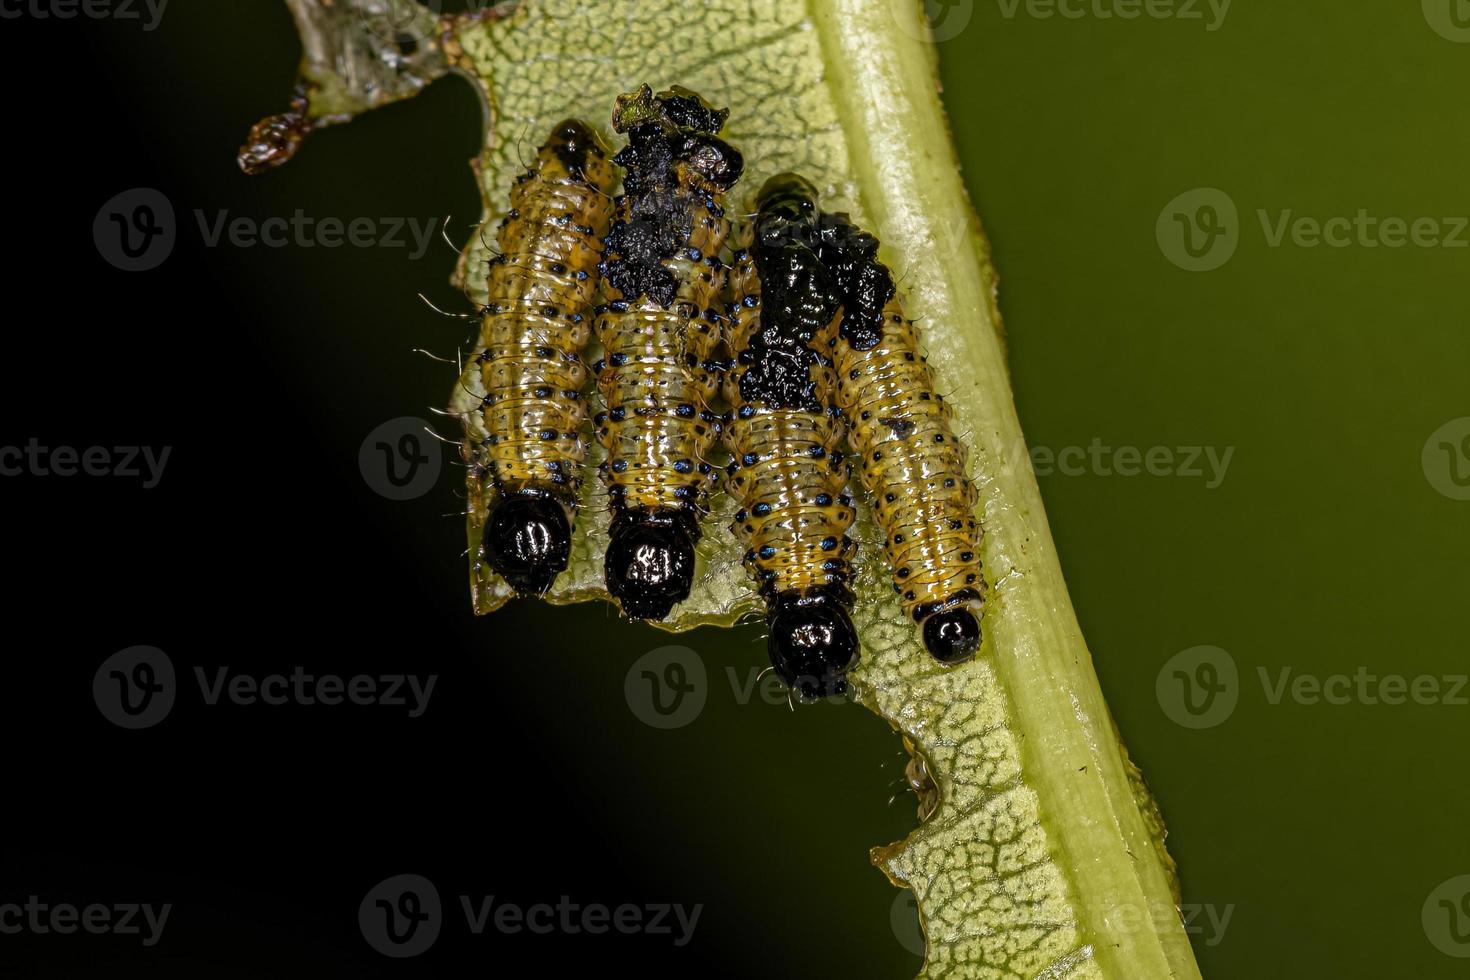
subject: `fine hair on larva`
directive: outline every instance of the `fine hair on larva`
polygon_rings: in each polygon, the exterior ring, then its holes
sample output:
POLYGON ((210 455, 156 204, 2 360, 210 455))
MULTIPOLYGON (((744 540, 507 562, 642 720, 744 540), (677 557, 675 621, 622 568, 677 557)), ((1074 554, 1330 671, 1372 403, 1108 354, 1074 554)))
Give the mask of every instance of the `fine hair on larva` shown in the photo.
POLYGON ((498 253, 488 263, 488 300, 484 308, 479 339, 480 353, 469 369, 478 373, 485 396, 476 410, 486 436, 469 450, 472 472, 491 483, 493 489, 481 540, 483 559, 521 595, 543 595, 568 564, 582 471, 587 452, 584 350, 591 336, 591 310, 596 298, 602 243, 610 224, 614 169, 592 128, 581 121, 568 120, 557 125, 527 170, 517 177, 510 196, 510 208, 497 232, 498 253))
POLYGON ((976 518, 977 492, 968 475, 966 445, 952 432, 952 410, 936 388, 934 374, 922 353, 917 329, 906 314, 889 270, 877 257, 879 242, 843 214, 824 214, 821 219, 822 257, 843 296, 842 322, 834 349, 838 404, 849 421, 849 441, 870 498, 902 609, 921 627, 925 647, 941 663, 961 663, 974 655, 982 640, 980 623, 987 587, 981 570, 980 547, 983 531, 976 518))

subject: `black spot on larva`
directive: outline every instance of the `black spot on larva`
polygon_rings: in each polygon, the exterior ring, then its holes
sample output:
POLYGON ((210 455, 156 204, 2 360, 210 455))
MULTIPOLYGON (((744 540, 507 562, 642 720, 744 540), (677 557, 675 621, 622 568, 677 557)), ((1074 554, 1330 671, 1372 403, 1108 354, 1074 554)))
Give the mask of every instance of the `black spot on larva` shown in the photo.
POLYGON ((905 438, 913 433, 916 427, 915 423, 905 419, 889 417, 878 419, 879 423, 889 428, 896 437, 905 438))

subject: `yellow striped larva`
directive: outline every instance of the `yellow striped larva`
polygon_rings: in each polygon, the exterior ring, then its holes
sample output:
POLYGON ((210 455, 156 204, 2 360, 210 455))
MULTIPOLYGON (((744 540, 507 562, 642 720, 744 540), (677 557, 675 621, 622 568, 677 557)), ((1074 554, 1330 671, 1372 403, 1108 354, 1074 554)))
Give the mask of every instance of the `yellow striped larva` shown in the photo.
POLYGON ((724 389, 732 410, 724 435, 732 456, 728 469, 727 489, 740 505, 733 528, 747 546, 744 561, 767 603, 768 649, 776 673, 804 700, 841 693, 846 688, 845 675, 856 661, 859 643, 851 618, 850 561, 855 549, 848 535, 855 514, 846 490, 850 472, 841 451, 846 425, 833 403, 836 387, 830 352, 837 333, 841 299, 818 255, 816 192, 805 179, 785 173, 768 181, 761 191, 749 247, 735 253, 730 278, 732 300, 726 317, 729 348, 737 355, 724 389))
POLYGON ((719 436, 719 419, 708 409, 724 366, 713 359, 722 336, 717 305, 725 268, 718 257, 728 230, 721 199, 744 169, 740 153, 717 136, 728 113, 711 109, 700 97, 679 88, 655 95, 644 85, 639 92, 619 97, 613 127, 630 139, 614 160, 625 168, 624 193, 618 198, 601 268, 607 304, 598 309, 596 328, 605 356, 598 366, 598 388, 605 409, 594 420, 608 456, 601 470, 613 514, 605 566, 605 584, 629 617, 660 620, 689 593, 694 575, 694 548, 716 474, 707 459, 719 436))
POLYGON ((486 394, 478 410, 487 437, 472 450, 470 462, 495 488, 482 539, 484 558, 519 594, 543 595, 568 562, 577 497, 587 446, 583 431, 587 415, 582 393, 588 375, 580 354, 590 339, 590 310, 597 291, 597 269, 611 216, 610 190, 615 173, 594 132, 585 123, 569 119, 555 128, 530 169, 518 178, 511 194, 511 209, 496 234, 500 253, 490 261, 487 304, 483 312, 477 369, 486 394))
POLYGON ((940 661, 953 664, 970 658, 981 644, 980 620, 987 588, 981 571, 980 546, 983 532, 975 516, 977 493, 967 473, 967 449, 951 429, 952 411, 935 388, 934 375, 921 353, 917 331, 905 314, 887 267, 876 259, 878 242, 840 214, 822 216, 823 258, 844 296, 843 321, 834 351, 838 377, 838 404, 848 416, 850 445, 859 458, 862 480, 874 503, 876 521, 885 536, 885 550, 903 608, 922 627, 925 646, 940 661))

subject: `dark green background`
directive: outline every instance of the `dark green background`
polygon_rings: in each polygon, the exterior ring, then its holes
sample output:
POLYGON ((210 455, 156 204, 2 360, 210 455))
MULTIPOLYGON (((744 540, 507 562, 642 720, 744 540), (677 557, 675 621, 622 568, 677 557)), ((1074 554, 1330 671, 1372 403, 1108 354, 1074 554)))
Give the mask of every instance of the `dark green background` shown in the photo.
MULTIPOLYGON (((765 659, 757 627, 671 638, 592 606, 554 610, 527 602, 478 621, 468 614, 453 474, 422 500, 395 505, 371 493, 357 473, 358 444, 380 422, 442 404, 453 376, 408 349, 453 350, 464 330, 419 305, 419 290, 452 307, 447 246, 413 262, 402 249, 203 249, 191 214, 456 217, 462 227, 479 208, 469 169, 481 118, 474 94, 458 80, 313 138, 293 165, 258 179, 239 176, 233 153, 252 120, 285 107, 298 51, 283 4, 173 2, 156 34, 118 23, 5 22, 4 33, 35 65, 16 74, 8 184, 27 213, 8 260, 16 288, 51 289, 56 312, 17 337, 4 428, 17 439, 172 442, 174 477, 150 494, 47 484, 10 510, 12 551, 32 572, 17 606, 61 629, 27 665, 37 683, 17 686, 18 795, 32 800, 8 846, 13 890, 177 902, 166 944, 152 953, 94 940, 25 945, 34 975, 122 975, 407 975, 361 943, 355 903, 379 878, 409 870, 433 878, 444 895, 494 893, 507 899, 705 903, 694 943, 680 951, 653 937, 449 937, 412 968, 422 976, 540 961, 699 975, 904 976, 919 965, 889 927, 894 891, 866 862, 866 848, 900 838, 914 822, 912 796, 884 805, 903 769, 898 740, 864 710, 735 703, 723 670, 750 671, 765 659), (132 642, 163 645, 178 664, 440 673, 436 705, 415 723, 365 712, 188 710, 134 739, 102 723, 84 693, 101 658, 132 642), (88 239, 92 214, 118 190, 157 186, 181 213, 181 246, 161 271, 128 277, 101 263, 88 239), (630 660, 672 642, 700 652, 715 683, 702 717, 675 733, 645 727, 621 694, 630 660), (72 357, 94 366, 82 393, 62 391, 72 357)), ((1161 801, 1187 899, 1232 914, 1224 937, 1195 937, 1201 971, 1213 977, 1453 977, 1467 972, 1425 939, 1419 909, 1436 884, 1470 870, 1465 759, 1470 707, 1270 704, 1256 672, 1461 674, 1470 504, 1436 493, 1419 462, 1430 432, 1470 411, 1469 250, 1268 247, 1255 212, 1412 217, 1470 215, 1464 111, 1470 49, 1433 33, 1416 4, 1235 3, 1217 32, 1200 21, 1037 18, 990 1, 940 6, 945 97, 970 190, 995 246, 1019 412, 1033 446, 1234 447, 1223 485, 1181 477, 1045 476, 1041 488, 1077 610, 1118 724, 1161 801), (1204 643, 1228 649, 1241 670, 1240 706, 1222 726, 1193 732, 1171 722, 1154 696, 1157 671, 1176 652, 1204 643), (1155 219, 1175 195, 1200 186, 1223 188, 1240 208, 1240 248, 1221 269, 1195 274, 1172 266, 1155 240, 1155 219)))

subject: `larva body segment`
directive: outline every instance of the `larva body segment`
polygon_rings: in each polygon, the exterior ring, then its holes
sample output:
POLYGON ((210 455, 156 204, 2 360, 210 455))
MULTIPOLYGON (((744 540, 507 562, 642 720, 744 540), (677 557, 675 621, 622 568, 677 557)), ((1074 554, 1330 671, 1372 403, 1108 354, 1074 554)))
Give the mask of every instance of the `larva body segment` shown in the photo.
POLYGON ((847 535, 855 515, 846 490, 850 472, 841 450, 846 435, 843 418, 834 406, 836 385, 830 353, 838 331, 839 299, 817 254, 815 192, 805 180, 790 174, 772 178, 761 191, 750 247, 736 253, 731 267, 731 299, 726 318, 730 350, 737 352, 734 370, 726 377, 725 394, 733 410, 724 437, 732 456, 728 469, 727 489, 740 505, 732 528, 747 547, 744 562, 767 602, 769 656, 779 676, 805 700, 840 693, 860 646, 851 619, 850 561, 856 547, 847 535))
POLYGON ((952 411, 935 388, 935 377, 922 354, 915 326, 905 315, 887 268, 876 259, 877 240, 856 228, 845 215, 823 215, 824 260, 834 272, 844 296, 843 323, 834 352, 838 377, 837 402, 849 418, 851 448, 859 456, 862 481, 873 500, 876 521, 885 535, 885 550, 904 611, 922 626, 926 647, 934 657, 949 664, 970 658, 981 644, 980 620, 986 589, 980 562, 981 527, 974 517, 978 494, 968 476, 966 447, 951 430, 952 411))
POLYGON ((473 452, 471 461, 496 487, 483 535, 484 559, 520 594, 543 595, 567 564, 582 468, 586 457, 584 388, 587 374, 581 355, 591 336, 590 312, 597 290, 597 268, 611 217, 612 164, 588 125, 570 119, 556 126, 531 168, 519 177, 511 193, 511 209, 497 232, 498 255, 491 260, 477 365, 485 396, 479 410, 487 437, 473 452))
POLYGON ((724 364, 715 360, 722 333, 717 303, 725 271, 719 256, 729 227, 721 204, 723 193, 738 180, 743 164, 738 152, 716 136, 727 114, 713 110, 697 96, 679 89, 654 96, 646 85, 639 92, 619 98, 613 127, 628 134, 629 144, 614 159, 627 169, 601 267, 607 304, 597 309, 596 329, 605 357, 596 367, 603 408, 594 421, 608 456, 601 469, 613 514, 605 568, 607 587, 629 617, 659 620, 688 595, 694 575, 694 547, 717 474, 707 460, 720 435, 720 420, 708 407, 719 386, 724 364))

